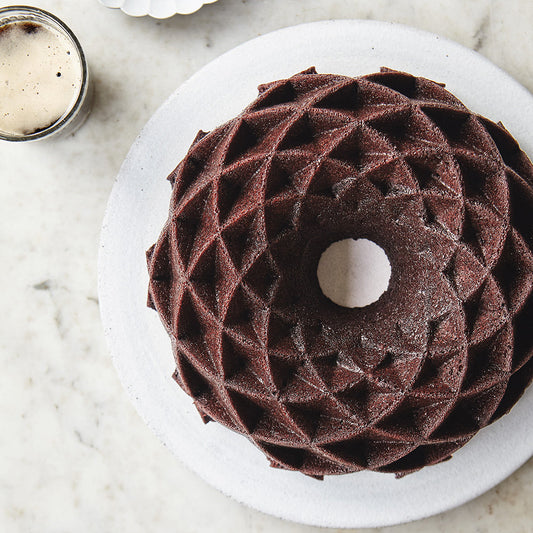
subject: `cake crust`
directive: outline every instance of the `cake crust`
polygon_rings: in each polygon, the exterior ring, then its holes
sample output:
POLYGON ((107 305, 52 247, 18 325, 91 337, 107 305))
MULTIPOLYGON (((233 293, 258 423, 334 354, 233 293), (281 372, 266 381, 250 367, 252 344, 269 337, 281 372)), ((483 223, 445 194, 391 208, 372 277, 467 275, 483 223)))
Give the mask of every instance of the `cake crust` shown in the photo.
POLYGON ((533 378, 533 165, 504 127, 469 110, 440 84, 391 69, 356 78, 318 73, 312 68, 290 78, 259 86, 259 97, 237 117, 209 133, 199 132, 185 158, 169 176, 172 188, 169 216, 157 242, 147 252, 149 275, 148 304, 158 312, 171 340, 176 364, 175 381, 191 396, 204 421, 214 420, 246 436, 269 457, 272 466, 299 471, 315 477, 367 470, 405 474, 447 459, 479 430, 509 411, 533 378), (393 269, 388 290, 372 305, 351 309, 336 305, 321 292, 316 273, 319 257, 331 243, 347 238, 367 238, 384 248, 393 269))

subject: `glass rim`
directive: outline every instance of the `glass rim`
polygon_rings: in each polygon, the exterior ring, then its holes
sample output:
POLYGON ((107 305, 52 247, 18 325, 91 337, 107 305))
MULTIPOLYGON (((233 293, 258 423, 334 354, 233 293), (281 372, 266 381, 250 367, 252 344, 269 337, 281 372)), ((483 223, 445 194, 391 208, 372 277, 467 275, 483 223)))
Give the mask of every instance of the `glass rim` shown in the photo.
POLYGON ((80 60, 82 71, 82 78, 79 93, 76 100, 67 113, 56 122, 45 128, 34 133, 19 135, 13 135, 0 130, 0 140, 15 142, 35 140, 50 136, 64 127, 74 118, 81 107, 83 103, 88 90, 88 79, 89 73, 86 58, 79 40, 73 32, 61 19, 49 12, 40 8, 24 5, 11 5, 0 8, 0 26, 3 21, 8 19, 8 14, 13 12, 13 17, 28 15, 29 16, 38 16, 55 26, 71 40, 78 54, 80 60))

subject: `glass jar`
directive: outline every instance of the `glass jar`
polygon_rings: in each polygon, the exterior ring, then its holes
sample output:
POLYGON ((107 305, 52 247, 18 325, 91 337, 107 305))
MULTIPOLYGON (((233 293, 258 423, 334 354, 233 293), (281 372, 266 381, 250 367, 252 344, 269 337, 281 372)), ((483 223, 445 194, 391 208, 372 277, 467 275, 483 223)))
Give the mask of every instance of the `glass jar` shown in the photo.
POLYGON ((92 87, 89 81, 89 70, 82 47, 73 32, 57 17, 41 9, 27 6, 9 6, 0 9, 0 140, 13 141, 27 141, 43 139, 60 134, 71 133, 83 123, 90 111, 92 100, 92 87))

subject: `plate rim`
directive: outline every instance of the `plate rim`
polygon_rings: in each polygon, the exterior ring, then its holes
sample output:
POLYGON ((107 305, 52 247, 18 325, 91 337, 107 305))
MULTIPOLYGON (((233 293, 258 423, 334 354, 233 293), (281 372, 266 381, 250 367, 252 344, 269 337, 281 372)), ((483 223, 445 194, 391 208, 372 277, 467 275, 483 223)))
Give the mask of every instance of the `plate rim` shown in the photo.
MULTIPOLYGON (((109 238, 109 228, 113 207, 121 181, 127 178, 123 175, 129 162, 151 126, 179 94, 180 90, 195 83, 202 73, 215 63, 220 62, 233 54, 267 38, 272 38, 283 33, 289 33, 296 28, 343 25, 362 25, 393 29, 392 31, 406 32, 419 38, 437 40, 444 45, 466 53, 484 64, 491 69, 495 69, 514 86, 514 90, 522 92, 525 98, 533 99, 528 90, 489 60, 475 51, 448 39, 432 33, 396 23, 350 19, 312 22, 280 29, 247 41, 211 61, 182 84, 169 96, 150 118, 132 145, 117 175, 108 202, 101 231, 98 261, 98 290, 100 302, 100 310, 106 338, 113 362, 121 381, 137 411, 145 422, 162 441, 161 433, 146 416, 141 406, 142 402, 128 383, 118 360, 116 339, 113 338, 112 322, 107 305, 109 294, 106 287, 105 248, 109 238)), ((444 507, 405 516, 401 519, 370 522, 337 522, 329 524, 314 520, 297 519, 285 513, 276 513, 246 501, 227 488, 215 482, 192 465, 188 463, 173 450, 173 454, 189 469, 196 473, 210 485, 241 503, 268 514, 294 522, 315 526, 344 528, 355 527, 381 527, 403 523, 428 517, 457 507, 481 495, 505 479, 526 462, 533 454, 532 448, 529 455, 513 461, 505 473, 495 479, 490 483, 444 507)))

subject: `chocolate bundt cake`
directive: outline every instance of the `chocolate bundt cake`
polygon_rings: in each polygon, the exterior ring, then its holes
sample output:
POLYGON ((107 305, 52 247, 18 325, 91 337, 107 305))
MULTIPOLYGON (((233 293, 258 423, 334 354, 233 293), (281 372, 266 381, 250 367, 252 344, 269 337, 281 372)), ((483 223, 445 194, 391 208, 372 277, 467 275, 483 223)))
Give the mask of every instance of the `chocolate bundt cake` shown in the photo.
POLYGON ((533 378, 533 165, 504 127, 471 112, 439 83, 388 69, 356 78, 318 74, 311 68, 290 78, 259 86, 259 97, 236 118, 207 134, 200 132, 186 156, 170 176, 172 191, 169 217, 156 244, 147 252, 149 273, 149 305, 157 310, 171 338, 176 364, 175 381, 191 396, 204 421, 214 420, 244 435, 267 455, 272 465, 317 477, 367 470, 405 474, 446 459, 481 429, 509 411, 533 378), (322 293, 316 276, 320 255, 334 242, 348 238, 365 238, 381 246, 393 267, 388 289, 374 304, 352 309, 336 305, 322 293))

